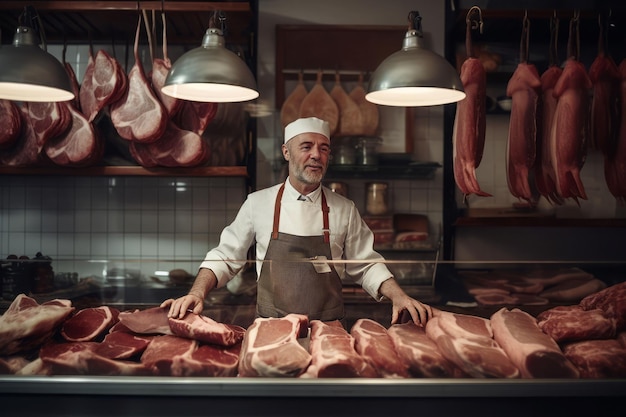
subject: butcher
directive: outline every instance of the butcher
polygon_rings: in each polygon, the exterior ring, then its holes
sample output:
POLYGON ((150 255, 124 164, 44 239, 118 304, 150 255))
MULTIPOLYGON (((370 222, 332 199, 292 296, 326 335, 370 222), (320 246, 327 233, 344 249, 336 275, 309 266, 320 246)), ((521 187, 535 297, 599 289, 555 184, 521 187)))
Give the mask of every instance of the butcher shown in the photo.
POLYGON ((391 300, 391 324, 410 320, 419 325, 424 325, 432 315, 432 308, 408 296, 395 279, 384 263, 384 258, 373 249, 373 234, 363 221, 353 201, 331 191, 321 184, 330 160, 330 128, 328 122, 314 117, 296 119, 285 127, 282 154, 288 164, 288 176, 284 182, 249 194, 232 223, 223 230, 218 246, 208 252, 188 294, 179 298, 165 300, 160 306, 169 308, 168 317, 181 318, 189 311, 199 314, 203 311, 203 301, 211 290, 225 286, 245 264, 248 251, 252 244, 256 244, 257 268, 257 299, 256 312, 258 317, 282 317, 289 313, 305 314, 312 320, 316 319, 325 321, 340 320, 344 318, 344 305, 342 293, 342 278, 347 277, 359 284, 376 301, 391 300), (339 262, 342 260, 358 260, 363 262, 339 262))

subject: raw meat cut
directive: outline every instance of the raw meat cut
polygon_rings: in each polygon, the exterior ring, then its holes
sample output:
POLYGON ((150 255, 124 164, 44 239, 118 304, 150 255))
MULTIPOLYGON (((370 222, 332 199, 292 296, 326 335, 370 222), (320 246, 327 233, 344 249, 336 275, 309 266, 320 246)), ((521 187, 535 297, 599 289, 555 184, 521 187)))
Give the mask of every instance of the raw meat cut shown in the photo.
POLYGON ((114 360, 101 356, 94 352, 99 343, 91 342, 69 342, 67 343, 53 343, 42 346, 40 353, 40 357, 44 364, 48 366, 50 374, 55 375, 84 375, 107 376, 119 375, 130 376, 144 376, 153 375, 153 370, 141 363, 119 360, 114 360))
POLYGON ((147 308, 149 309, 130 311, 126 311, 119 313, 118 318, 121 324, 125 326, 133 332, 140 334, 160 334, 171 335, 173 334, 169 326, 168 309, 159 307, 147 308))
POLYGON ((588 310, 597 308, 601 309, 606 317, 615 320, 616 331, 626 330, 626 281, 621 283, 610 286, 594 294, 589 295, 580 301, 581 308, 588 310))
POLYGON ((51 337, 74 310, 69 300, 56 299, 40 304, 35 300, 23 294, 19 294, 0 318, 0 355, 10 355, 36 348, 51 337))
POLYGON ((134 49, 135 62, 128 76, 128 88, 118 101, 110 105, 111 120, 119 135, 126 140, 148 143, 158 140, 163 134, 167 126, 169 119, 167 112, 160 100, 155 95, 145 74, 140 58, 138 48, 139 36, 141 25, 141 15, 136 29, 134 49))
POLYGON ((554 302, 578 302, 586 296, 606 288, 606 284, 602 281, 598 279, 591 279, 583 278, 581 279, 574 279, 557 284, 541 292, 540 295, 554 302))
POLYGON ((44 151, 48 158, 54 163, 61 166, 78 167, 87 166, 97 163, 102 157, 104 153, 105 145, 104 141, 99 136, 92 123, 88 122, 84 115, 76 108, 65 103, 60 104, 66 106, 71 116, 71 126, 65 134, 49 139, 44 146, 44 151))
POLYGON ((620 122, 616 142, 615 151, 611 154, 605 155, 604 168, 605 179, 610 192, 620 204, 626 204, 626 121, 626 105, 622 104, 626 102, 626 59, 623 59, 618 68, 620 72, 621 80, 619 87, 620 102, 621 102, 619 118, 620 122))
POLYGON ((19 139, 21 132, 21 120, 19 108, 15 103, 9 100, 2 100, 0 102, 0 126, 4 126, 0 134, 0 150, 9 148, 19 139))
POLYGON ((230 103, 196 102, 183 100, 180 108, 173 120, 179 128, 186 131, 190 131, 202 136, 207 128, 216 117, 219 109, 233 105, 230 103))
POLYGON ((94 341, 97 339, 114 324, 119 313, 118 311, 107 306, 101 306, 99 307, 82 309, 64 322, 61 328, 61 334, 65 340, 72 342, 81 342, 94 341))
POLYGON ((24 357, 17 355, 12 356, 4 357, 0 357, 0 375, 9 375, 18 373, 18 372, 31 362, 24 357))
POLYGON ((337 130, 339 123, 339 109, 337 105, 325 88, 322 82, 323 73, 320 69, 318 72, 316 81, 314 85, 302 101, 300 108, 299 117, 305 118, 308 117, 315 117, 327 121, 330 127, 330 134, 334 135, 337 130))
POLYGON ((308 93, 303 80, 303 74, 301 71, 298 75, 298 81, 294 89, 285 100, 281 108, 281 123, 283 129, 290 123, 299 118, 300 108, 302 102, 308 93))
POLYGON ((309 365, 312 358, 308 351, 298 342, 298 338, 305 337, 308 332, 308 317, 298 314, 289 314, 281 318, 256 318, 248 328, 243 339, 238 368, 239 377, 296 377, 303 373, 309 365))
POLYGON ((69 129, 72 122, 72 118, 67 105, 62 102, 24 102, 24 108, 32 126, 36 139, 36 150, 39 155, 48 141, 56 137, 64 134, 69 129))
POLYGON ((425 330, 430 339, 435 342, 443 356, 461 369, 467 375, 478 378, 486 377, 499 378, 516 378, 520 377, 520 372, 493 338, 493 334, 489 320, 475 316, 446 312, 442 311, 427 322, 425 330))
POLYGON ((375 136, 378 129, 380 116, 379 112, 378 105, 370 102, 365 98, 366 94, 363 81, 363 74, 360 72, 357 85, 350 91, 349 95, 359 107, 361 114, 361 130, 360 134, 367 136, 375 136))
POLYGON ((462 372, 441 354, 435 342, 428 337, 423 327, 418 326, 411 322, 400 324, 394 324, 387 330, 394 344, 397 353, 402 362, 408 365, 408 369, 412 377, 427 378, 458 377, 462 377, 462 372))
POLYGON ((454 175, 457 186, 464 195, 464 199, 473 194, 480 196, 491 196, 491 194, 482 191, 476 177, 475 170, 480 164, 484 152, 486 124, 486 72, 480 60, 475 55, 471 40, 471 22, 467 19, 466 28, 466 37, 465 41, 467 57, 461 66, 460 77, 466 97, 458 103, 453 128, 453 159, 454 175))
POLYGON ((216 377, 233 377, 237 376, 237 372, 239 356, 241 345, 237 344, 228 348, 210 345, 202 345, 192 352, 188 352, 182 355, 174 356, 171 371, 173 376, 193 376, 216 377))
POLYGON ((343 88, 341 84, 339 72, 336 72, 335 79, 335 83, 329 94, 336 103, 339 113, 339 118, 337 130, 334 135, 341 136, 351 136, 361 134, 362 130, 362 117, 360 109, 356 102, 353 100, 343 88))
POLYGON ((622 378, 626 377, 626 349, 615 339, 606 339, 602 340, 593 340, 576 342, 564 345, 563 351, 565 355, 579 370, 581 378, 622 378))
POLYGON ((99 50, 94 57, 91 47, 86 69, 80 89, 79 96, 80 109, 89 122, 93 122, 96 118, 102 109, 118 100, 125 93, 128 86, 127 76, 118 61, 103 50, 99 50))
POLYGON ((232 346, 240 342, 243 338, 246 329, 240 327, 217 322, 209 317, 189 312, 183 319, 169 318, 169 325, 171 330, 174 335, 212 344, 224 346, 232 346))
POLYGON ((95 349, 95 353, 110 359, 128 359, 142 353, 146 348, 154 336, 144 336, 136 335, 122 331, 116 331, 106 335, 103 340, 95 349))
POLYGON ((594 309, 585 310, 579 305, 570 305, 566 306, 557 306, 539 313, 537 316, 538 325, 542 331, 554 339, 557 343, 595 339, 604 339, 614 337, 616 332, 615 327, 615 321, 606 317, 601 309, 596 308, 594 309))
POLYGON ((207 141, 197 134, 191 131, 187 131, 180 129, 172 122, 168 121, 166 129, 162 137, 153 142, 147 143, 143 143, 136 141, 132 141, 129 146, 130 153, 133 157, 140 165, 148 167, 154 166, 177 167, 191 167, 205 164, 210 157, 210 149, 207 141))
POLYGON ((372 378, 378 377, 378 373, 355 349, 355 340, 343 327, 339 321, 324 322, 319 320, 312 320, 311 325, 311 330, 309 348, 312 358, 311 363, 303 377, 333 378, 364 377, 372 378))
POLYGON ((403 363, 395 349, 394 344, 386 328, 374 320, 365 318, 356 320, 349 333, 354 337, 356 351, 369 362, 372 367, 377 370, 380 376, 387 378, 400 378, 409 376, 407 364, 403 363))
POLYGON ((33 124, 28 112, 27 103, 23 103, 19 108, 22 131, 21 135, 9 149, 3 150, 0 154, 0 165, 11 166, 16 166, 20 167, 37 165, 40 161, 40 155, 38 149, 37 136, 33 128, 33 124))
POLYGON ((198 342, 194 340, 171 335, 163 335, 154 337, 141 356, 140 360, 146 367, 151 368, 156 375, 168 376, 173 374, 172 365, 178 356, 189 355, 196 350, 198 346, 198 342))
POLYGON ((522 378, 578 378, 578 370, 568 361, 555 341, 538 327, 536 319, 529 314, 519 309, 508 310, 504 307, 491 316, 490 321, 495 339, 513 363, 520 370, 522 378))

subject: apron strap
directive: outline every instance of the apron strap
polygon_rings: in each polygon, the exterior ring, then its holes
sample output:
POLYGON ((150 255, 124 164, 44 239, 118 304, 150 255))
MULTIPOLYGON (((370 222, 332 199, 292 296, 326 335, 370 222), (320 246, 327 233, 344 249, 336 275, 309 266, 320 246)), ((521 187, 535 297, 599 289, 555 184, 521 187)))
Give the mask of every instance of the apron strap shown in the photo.
MULTIPOLYGON (((282 197, 284 192, 285 184, 283 183, 279 189, 275 203, 274 217, 272 233, 272 239, 277 239, 278 235, 281 204, 282 197)), ((322 202, 323 222, 323 229, 324 239, 325 243, 330 243, 329 214, 330 210, 323 189, 321 191, 322 202)))

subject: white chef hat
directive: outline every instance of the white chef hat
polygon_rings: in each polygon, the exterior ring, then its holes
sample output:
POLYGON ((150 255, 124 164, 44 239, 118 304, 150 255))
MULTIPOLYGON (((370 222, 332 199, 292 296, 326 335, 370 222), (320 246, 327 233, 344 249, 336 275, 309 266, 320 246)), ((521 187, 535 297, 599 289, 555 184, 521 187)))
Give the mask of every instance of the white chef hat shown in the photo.
POLYGON ((287 143, 291 139, 296 136, 303 133, 318 133, 323 135, 330 140, 330 130, 329 123, 316 117, 310 117, 306 118, 301 118, 292 122, 285 127, 284 138, 284 143, 287 143))

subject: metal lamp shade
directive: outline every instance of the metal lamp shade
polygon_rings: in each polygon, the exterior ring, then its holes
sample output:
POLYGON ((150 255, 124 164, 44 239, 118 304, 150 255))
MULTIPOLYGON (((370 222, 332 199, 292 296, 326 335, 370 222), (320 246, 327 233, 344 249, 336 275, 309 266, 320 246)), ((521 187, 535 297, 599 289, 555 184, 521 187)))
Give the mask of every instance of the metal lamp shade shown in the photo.
POLYGON ((0 46, 0 98, 15 101, 48 102, 67 101, 74 98, 68 74, 60 61, 37 45, 31 27, 18 27, 12 46, 0 46))
POLYGON ((223 37, 220 30, 209 28, 204 35, 202 46, 191 50, 182 55, 171 67, 161 92, 173 97, 192 101, 213 102, 240 102, 252 100, 259 96, 254 78, 249 68, 241 58, 224 47, 223 37))
POLYGON ((386 58, 377 68, 370 80, 366 99, 372 103, 391 106, 402 106, 406 107, 440 105, 460 101, 465 97, 462 84, 458 74, 454 67, 442 57, 421 45, 421 39, 414 30, 409 30, 403 42, 403 48, 386 58))

